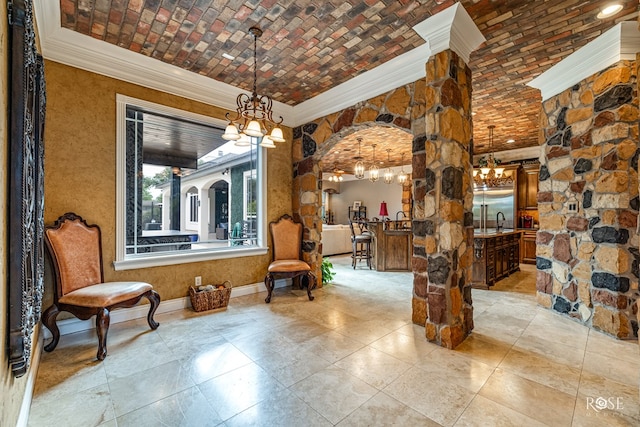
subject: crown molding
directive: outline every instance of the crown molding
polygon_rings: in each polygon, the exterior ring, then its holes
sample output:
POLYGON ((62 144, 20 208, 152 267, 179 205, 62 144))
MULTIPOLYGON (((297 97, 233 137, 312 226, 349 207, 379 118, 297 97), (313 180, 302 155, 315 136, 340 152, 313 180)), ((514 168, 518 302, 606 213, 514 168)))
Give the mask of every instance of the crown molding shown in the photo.
POLYGON ((544 101, 589 77, 622 60, 635 60, 636 52, 640 51, 640 33, 637 21, 625 21, 618 24, 561 61, 531 81, 526 85, 540 90, 544 101))
POLYGON ((447 49, 451 49, 464 59, 465 63, 469 63, 471 53, 486 40, 460 2, 454 5, 431 17, 414 26, 413 30, 417 32, 421 37, 427 41, 430 47, 432 56, 447 49))

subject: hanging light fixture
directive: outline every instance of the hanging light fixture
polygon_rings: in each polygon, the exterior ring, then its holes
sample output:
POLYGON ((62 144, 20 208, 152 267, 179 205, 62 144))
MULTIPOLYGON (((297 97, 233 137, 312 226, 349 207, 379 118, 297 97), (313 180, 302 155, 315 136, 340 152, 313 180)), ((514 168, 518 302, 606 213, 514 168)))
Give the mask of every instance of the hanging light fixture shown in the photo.
POLYGON ((361 145, 362 139, 363 138, 359 137, 357 138, 358 144, 358 156, 353 159, 356 159, 357 161, 354 168, 354 176, 358 179, 363 179, 365 175, 365 166, 361 156, 361 145))
POLYGON ((329 177, 329 181, 334 182, 342 182, 343 180, 342 173, 343 175, 344 171, 337 168, 334 163, 334 166, 332 170, 333 175, 329 177))
POLYGON ((392 172, 390 164, 390 154, 391 149, 387 149, 388 159, 388 166, 384 174, 384 180, 385 184, 390 184, 393 182, 394 178, 393 172, 392 172))
POLYGON ((369 180, 372 182, 377 182, 379 178, 379 169, 376 164, 375 159, 375 152, 376 144, 372 144, 373 150, 373 152, 372 163, 369 169, 369 180))
POLYGON ((500 161, 495 159, 494 153, 492 152, 493 140, 493 133, 495 125, 488 126, 489 132, 489 153, 486 162, 482 162, 481 165, 480 170, 474 169, 473 173, 473 177, 475 185, 478 186, 494 187, 514 182, 513 181, 513 177, 504 175, 505 167, 499 167, 500 161))
POLYGON ((397 180, 398 184, 403 185, 405 184, 408 178, 408 175, 405 173, 403 168, 404 164, 404 153, 402 153, 401 168, 401 170, 397 176, 397 180))
POLYGON ((284 121, 281 115, 277 121, 273 119, 272 104, 272 99, 267 95, 257 95, 257 40, 263 33, 259 27, 251 27, 248 32, 254 37, 254 64, 253 91, 251 96, 244 93, 239 94, 236 101, 237 105, 236 116, 232 118, 228 112, 225 116, 229 121, 222 138, 231 141, 236 141, 236 145, 242 146, 250 145, 252 138, 262 138, 260 145, 267 148, 275 148, 274 142, 285 142, 282 129, 278 126, 284 121))

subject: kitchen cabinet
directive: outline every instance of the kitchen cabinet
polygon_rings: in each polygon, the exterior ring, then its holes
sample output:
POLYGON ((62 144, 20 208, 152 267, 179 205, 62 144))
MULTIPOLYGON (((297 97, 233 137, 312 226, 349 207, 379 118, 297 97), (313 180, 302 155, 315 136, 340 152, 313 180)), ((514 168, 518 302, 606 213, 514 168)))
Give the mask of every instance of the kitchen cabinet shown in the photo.
POLYGON ((401 229, 395 230, 385 229, 383 222, 370 222, 368 228, 373 233, 374 239, 374 265, 377 271, 411 271, 411 263, 413 247, 412 242, 412 233, 411 228, 401 229))
POLYGON ((518 210, 533 210, 537 209, 537 200, 538 186, 539 170, 540 164, 537 162, 530 164, 525 164, 520 167, 518 171, 517 188, 517 193, 518 210))
POLYGON ((521 253, 521 262, 525 264, 536 264, 536 238, 537 230, 524 230, 522 236, 521 253))
POLYGON ((487 289, 492 286, 498 281, 510 275, 519 270, 521 232, 514 230, 506 230, 502 232, 482 232, 477 229, 474 235, 474 250, 472 270, 472 284, 473 288, 487 289))

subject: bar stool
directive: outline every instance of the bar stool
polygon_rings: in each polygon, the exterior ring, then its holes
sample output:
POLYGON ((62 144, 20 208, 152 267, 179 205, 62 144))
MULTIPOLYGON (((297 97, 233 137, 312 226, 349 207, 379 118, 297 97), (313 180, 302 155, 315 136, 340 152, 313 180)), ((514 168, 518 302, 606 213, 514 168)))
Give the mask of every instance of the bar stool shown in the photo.
POLYGON ((352 266, 354 270, 356 267, 357 261, 366 260, 367 266, 371 269, 372 252, 371 250, 372 236, 370 232, 366 231, 361 232, 361 234, 356 234, 355 231, 353 222, 349 219, 350 231, 351 229, 352 252, 352 266))

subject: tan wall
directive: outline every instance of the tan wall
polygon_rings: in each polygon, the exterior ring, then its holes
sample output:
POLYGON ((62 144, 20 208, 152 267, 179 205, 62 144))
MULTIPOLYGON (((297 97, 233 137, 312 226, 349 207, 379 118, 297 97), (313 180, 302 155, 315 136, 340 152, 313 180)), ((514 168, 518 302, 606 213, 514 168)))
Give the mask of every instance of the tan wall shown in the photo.
MULTIPOLYGON (((201 276, 204 282, 221 282, 228 279, 236 286, 262 282, 270 259, 269 255, 211 261, 123 271, 115 271, 112 266, 116 248, 115 230, 116 220, 116 93, 209 116, 223 118, 226 110, 53 62, 46 61, 45 68, 47 87, 47 112, 45 134, 45 223, 50 224, 61 214, 72 211, 101 226, 103 234, 103 259, 105 270, 105 280, 130 280, 143 279, 153 284, 164 301, 186 296, 195 276, 201 276)), ((285 137, 289 142, 268 151, 268 178, 267 221, 275 220, 284 213, 291 213, 292 162, 291 155, 292 131, 285 128, 285 137)))
MULTIPOLYGON (((8 93, 10 89, 8 82, 8 29, 6 25, 6 2, 0 2, 0 15, 2 24, 0 34, 0 55, 2 62, 0 69, 0 137, 3 141, 0 153, 0 170, 2 184, 0 188, 0 200, 4 201, 0 209, 0 261, 0 314, 0 337, 2 344, 0 348, 0 426, 13 426, 17 423, 29 376, 33 373, 29 372, 20 378, 15 379, 9 367, 7 349, 5 344, 8 338, 8 328, 6 312, 8 287, 6 266, 7 252, 6 238, 7 194, 6 189, 8 180, 7 171, 7 150, 9 139, 9 126, 7 113, 8 93)), ((34 369, 32 364, 30 371, 34 369)))

